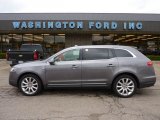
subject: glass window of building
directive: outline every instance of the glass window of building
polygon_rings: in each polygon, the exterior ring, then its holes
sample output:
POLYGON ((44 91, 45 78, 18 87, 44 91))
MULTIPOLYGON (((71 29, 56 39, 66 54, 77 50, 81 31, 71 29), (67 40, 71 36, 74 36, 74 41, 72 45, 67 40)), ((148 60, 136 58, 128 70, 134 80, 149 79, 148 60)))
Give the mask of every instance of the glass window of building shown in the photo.
POLYGON ((103 38, 103 40, 104 44, 109 45, 113 44, 113 42, 114 34, 109 34, 111 35, 105 35, 103 38))
POLYGON ((1 39, 2 37, 1 41, 2 47, 2 52, 6 52, 7 50, 12 49, 12 43, 11 39, 12 41, 12 36, 10 35, 2 35, 1 39))
POLYGON ((92 37, 92 44, 95 45, 108 45, 113 44, 114 34, 104 35, 97 34, 93 34, 92 37))
POLYGON ((55 38, 55 44, 56 52, 57 52, 65 48, 65 36, 63 35, 56 35, 55 38))
POLYGON ((34 43, 37 44, 42 44, 43 46, 43 35, 34 35, 34 43))
POLYGON ((56 36, 55 37, 55 43, 62 43, 62 45, 65 41, 65 36, 60 35, 62 36, 58 35, 56 36))
POLYGON ((20 49, 20 47, 22 43, 22 35, 14 34, 12 34, 12 48, 16 50, 20 49))
POLYGON ((33 35, 31 34, 24 34, 23 37, 23 43, 27 43, 25 44, 29 43, 33 43, 33 35))
POLYGON ((55 52, 54 48, 55 50, 54 45, 54 35, 44 34, 43 33, 44 43, 44 47, 45 47, 47 52, 51 55, 51 54, 55 53, 55 52))
POLYGON ((102 36, 98 34, 94 34, 96 35, 92 35, 92 44, 95 45, 102 45, 103 43, 103 36, 102 36))

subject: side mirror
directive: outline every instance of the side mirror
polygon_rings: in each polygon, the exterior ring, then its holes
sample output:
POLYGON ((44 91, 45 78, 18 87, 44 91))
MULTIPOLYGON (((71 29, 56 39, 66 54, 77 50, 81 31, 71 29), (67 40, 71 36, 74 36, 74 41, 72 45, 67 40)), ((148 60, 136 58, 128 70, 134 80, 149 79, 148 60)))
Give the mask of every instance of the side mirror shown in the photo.
POLYGON ((53 57, 49 62, 50 64, 51 65, 55 65, 55 61, 53 57))
POLYGON ((53 61, 48 63, 50 63, 50 65, 55 65, 55 62, 53 61))

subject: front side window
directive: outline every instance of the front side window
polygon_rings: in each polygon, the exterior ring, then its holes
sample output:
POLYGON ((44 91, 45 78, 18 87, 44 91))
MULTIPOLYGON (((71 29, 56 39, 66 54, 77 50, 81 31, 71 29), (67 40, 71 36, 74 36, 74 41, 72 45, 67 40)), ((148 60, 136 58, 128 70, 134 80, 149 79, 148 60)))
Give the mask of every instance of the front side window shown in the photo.
POLYGON ((83 49, 83 60, 91 60, 104 59, 108 59, 109 57, 108 49, 104 48, 85 48, 87 49, 83 49))
POLYGON ((59 55, 55 58, 55 61, 72 61, 79 60, 80 56, 80 50, 78 49, 73 49, 75 50, 70 50, 59 55))
POLYGON ((120 49, 115 49, 115 53, 117 57, 133 57, 128 51, 120 49))

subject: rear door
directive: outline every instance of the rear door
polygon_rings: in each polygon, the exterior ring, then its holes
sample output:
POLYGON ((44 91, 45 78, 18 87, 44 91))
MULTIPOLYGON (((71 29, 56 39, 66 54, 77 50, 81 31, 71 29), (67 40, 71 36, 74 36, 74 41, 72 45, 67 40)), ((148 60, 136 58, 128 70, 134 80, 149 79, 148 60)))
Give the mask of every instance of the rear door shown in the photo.
POLYGON ((89 86, 106 86, 110 84, 113 77, 113 73, 117 66, 118 65, 117 60, 114 56, 112 51, 110 49, 104 48, 86 48, 82 50, 82 83, 82 87, 89 86))

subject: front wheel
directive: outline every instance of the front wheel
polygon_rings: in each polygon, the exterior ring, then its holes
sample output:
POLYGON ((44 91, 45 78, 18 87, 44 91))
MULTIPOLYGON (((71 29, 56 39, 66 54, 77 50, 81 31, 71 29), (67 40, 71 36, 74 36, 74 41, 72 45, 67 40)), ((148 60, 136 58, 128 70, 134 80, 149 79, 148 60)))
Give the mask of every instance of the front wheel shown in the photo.
POLYGON ((29 74, 25 74, 27 75, 22 76, 19 83, 19 87, 21 91, 24 95, 31 96, 37 95, 37 94, 41 92, 42 88, 42 85, 40 79, 35 75, 29 74))
POLYGON ((137 88, 137 85, 135 80, 132 76, 128 75, 122 75, 118 77, 117 77, 114 82, 113 85, 113 89, 116 94, 120 97, 121 97, 125 98, 130 97, 134 95, 137 88))

